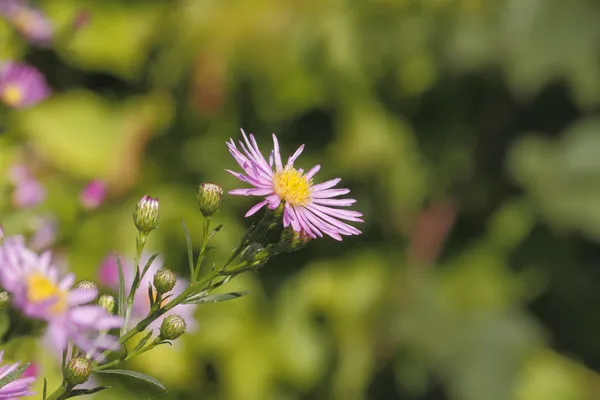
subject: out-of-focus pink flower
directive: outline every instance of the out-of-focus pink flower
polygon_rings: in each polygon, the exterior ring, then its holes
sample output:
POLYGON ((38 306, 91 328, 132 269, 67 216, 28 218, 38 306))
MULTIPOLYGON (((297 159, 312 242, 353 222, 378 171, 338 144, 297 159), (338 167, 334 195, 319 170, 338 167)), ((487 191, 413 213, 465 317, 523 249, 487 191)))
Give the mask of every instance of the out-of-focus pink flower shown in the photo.
POLYGON ((107 193, 107 189, 106 185, 103 181, 99 180, 94 180, 87 184, 80 194, 80 203, 84 209, 89 210, 94 210, 98 208, 102 203, 106 197, 107 193))
MULTIPOLYGON (((153 280, 155 273, 163 267, 163 261, 161 257, 157 257, 152 264, 146 274, 141 281, 139 288, 135 295, 132 312, 132 323, 134 324, 146 317, 150 309, 150 304, 148 296, 148 286, 153 280)), ((118 267, 116 261, 115 255, 111 253, 102 263, 99 272, 99 283, 116 290, 119 284, 118 275, 118 267)), ((164 314, 164 318, 174 313, 180 315, 186 322, 188 328, 187 332, 194 332, 197 328, 197 323, 194 317, 194 313, 196 309, 196 305, 184 305, 180 304, 164 314)), ((124 257, 118 256, 124 271, 125 284, 126 292, 130 289, 133 280, 135 269, 134 263, 124 257)), ((178 278, 174 289, 169 293, 174 297, 182 293, 188 286, 188 281, 182 278, 178 278)), ((143 254, 140 263, 140 268, 144 268, 149 258, 148 254, 143 254)), ((150 326, 151 329, 159 329, 163 318, 154 321, 150 326)))
POLYGON ((53 245, 57 235, 58 225, 56 219, 50 216, 37 217, 32 223, 34 232, 29 241, 29 247, 33 250, 38 252, 49 248, 53 245))
POLYGON ((25 378, 30 377, 37 378, 40 369, 37 363, 33 362, 32 361, 28 368, 24 371, 21 377, 25 378))
POLYGON ((34 105, 42 101, 50 95, 51 90, 47 84, 45 78, 35 67, 25 64, 14 62, 7 62, 0 67, 0 100, 9 107, 16 108, 26 108, 34 105))
POLYGON ((46 196, 46 189, 28 170, 24 165, 16 164, 9 170, 9 180, 15 185, 11 200, 14 207, 19 208, 31 208, 36 206, 45 200, 46 196))
POLYGON ((123 322, 121 318, 111 315, 102 307, 88 304, 97 298, 97 289, 72 288, 75 281, 74 274, 59 275, 58 269, 51 263, 51 252, 45 252, 40 255, 25 247, 24 240, 20 235, 6 238, 0 249, 0 284, 11 296, 12 304, 26 316, 44 321, 48 324, 45 337, 56 351, 62 351, 71 342, 90 357, 100 360, 105 349, 117 350, 119 346, 117 338, 104 334, 108 330, 121 327, 123 322))
POLYGON ((48 18, 38 9, 30 5, 24 0, 0 0, 0 15, 8 20, 17 30, 17 31, 31 43, 41 46, 50 46, 53 36, 53 29, 52 24, 48 18))

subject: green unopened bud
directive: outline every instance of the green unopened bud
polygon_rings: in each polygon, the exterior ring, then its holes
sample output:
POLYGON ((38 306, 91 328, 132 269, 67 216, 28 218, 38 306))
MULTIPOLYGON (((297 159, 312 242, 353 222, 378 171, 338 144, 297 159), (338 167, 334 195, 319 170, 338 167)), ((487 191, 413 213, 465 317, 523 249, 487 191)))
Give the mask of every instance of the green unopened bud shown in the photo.
POLYGON ((146 235, 148 234, 158 226, 159 216, 159 200, 146 195, 137 204, 133 215, 134 223, 139 232, 146 235))
POLYGON ((86 382, 90 376, 92 372, 92 366, 91 361, 86 358, 82 357, 76 357, 71 359, 67 365, 66 370, 66 378, 68 382, 72 385, 76 385, 81 384, 86 382))
POLYGON ((154 276, 153 282, 156 289, 158 293, 163 294, 167 293, 173 289, 177 281, 177 276, 169 269, 165 268, 158 271, 154 276))
POLYGON ((308 234, 303 231, 299 232, 294 231, 291 227, 287 227, 282 233, 280 240, 280 244, 286 252, 292 252, 300 249, 306 246, 312 239, 308 234))
POLYGON ((96 283, 90 280, 82 280, 77 283, 76 284, 74 288, 76 289, 93 290, 97 290, 97 286, 96 283))
POLYGON ((116 306, 114 297, 110 295, 104 294, 98 299, 98 305, 103 308, 111 314, 114 314, 115 310, 115 306, 116 306))
POLYGON ((0 293, 0 309, 1 309, 8 305, 10 301, 10 296, 7 292, 3 291, 1 292, 0 293))
POLYGON ((160 338, 166 340, 174 340, 178 338, 185 333, 186 329, 186 322, 181 316, 173 314, 175 315, 170 315, 163 320, 160 329, 160 338))
POLYGON ((198 187, 197 194, 197 200, 199 208, 204 217, 210 217, 219 210, 222 202, 223 189, 219 186, 215 184, 211 183, 203 183, 198 187))

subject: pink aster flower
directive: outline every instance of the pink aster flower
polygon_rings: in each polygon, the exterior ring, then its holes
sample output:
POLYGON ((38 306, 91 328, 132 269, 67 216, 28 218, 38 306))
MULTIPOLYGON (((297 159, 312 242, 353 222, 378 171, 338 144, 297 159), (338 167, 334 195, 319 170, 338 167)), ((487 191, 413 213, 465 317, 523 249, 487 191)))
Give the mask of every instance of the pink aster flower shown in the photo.
POLYGON ((0 101, 4 102, 7 106, 14 108, 25 108, 36 104, 48 97, 51 91, 47 84, 43 75, 35 68, 29 65, 13 62, 7 62, 0 67, 0 101))
POLYGON ((13 24, 20 34, 24 37, 31 43, 41 46, 46 46, 50 45, 53 35, 53 28, 49 19, 38 9, 29 5, 25 0, 0 0, 0 15, 6 18, 9 22, 13 24))
POLYGON ((103 181, 99 180, 94 180, 87 184, 80 194, 80 203, 83 208, 87 210, 95 210, 101 205, 105 198, 107 193, 107 189, 106 185, 103 181))
POLYGON ((56 351, 63 351, 70 341, 90 357, 101 360, 101 352, 106 349, 118 349, 117 339, 105 333, 109 330, 122 326, 122 319, 111 315, 99 305, 87 305, 97 297, 97 289, 71 289, 75 281, 75 274, 60 275, 56 267, 52 265, 50 252, 45 252, 39 255, 25 247, 24 240, 21 236, 6 237, 0 249, 0 286, 10 293, 14 306, 27 316, 47 322, 46 338, 56 351))
MULTIPOLYGON (((23 373, 22 377, 15 379, 4 386, 0 387, 0 400, 11 400, 26 396, 30 396, 34 394, 31 390, 31 386, 36 379, 33 375, 25 377, 23 373)), ((19 363, 0 366, 0 381, 19 368, 19 363)), ((0 365, 2 362, 4 352, 0 350, 0 365)))
POLYGON ((19 164, 14 164, 9 171, 9 180, 14 184, 14 190, 11 196, 11 201, 14 207, 19 208, 31 208, 36 206, 45 200, 46 196, 46 190, 42 183, 37 180, 29 171, 25 165, 19 164))
MULTIPOLYGON (((153 262, 146 274, 142 279, 138 290, 135 295, 132 311, 132 323, 135 324, 147 316, 150 309, 150 304, 148 296, 148 284, 153 282, 154 274, 163 267, 163 260, 158 256, 153 262)), ((102 284, 114 290, 118 289, 119 282, 118 277, 118 268, 114 253, 105 258, 100 267, 98 281, 102 284)), ((193 332, 197 330, 197 323, 194 317, 196 305, 180 304, 164 314, 164 317, 174 314, 178 314, 186 321, 187 327, 187 332, 193 332)), ((126 292, 130 289, 133 280, 135 269, 134 263, 119 255, 124 274, 126 292)), ((168 293, 174 297, 180 294, 189 286, 188 281, 182 278, 178 277, 177 282, 172 291, 168 293)), ((143 254, 140 263, 140 268, 143 269, 149 258, 148 254, 143 254)), ((159 329, 163 318, 153 322, 150 326, 151 329, 159 329)))
POLYGON ((300 146, 284 166, 282 162, 277 138, 273 134, 274 150, 271 152, 268 163, 262 154, 253 135, 248 138, 242 129, 244 142, 238 142, 242 151, 238 150, 233 140, 227 143, 230 153, 245 173, 240 173, 226 170, 239 179, 253 186, 253 188, 237 189, 228 192, 233 195, 256 196, 265 196, 265 199, 250 209, 245 216, 251 216, 266 205, 272 211, 284 203, 283 223, 286 228, 291 225, 295 232, 304 232, 313 238, 323 237, 323 233, 337 240, 342 240, 342 235, 355 235, 362 234, 359 230, 339 220, 363 222, 359 212, 337 208, 349 206, 355 203, 355 199, 335 199, 335 197, 349 193, 350 189, 332 189, 342 180, 338 178, 315 185, 312 179, 319 170, 321 165, 314 166, 305 174, 303 169, 295 169, 294 163, 304 149, 304 145, 300 146))

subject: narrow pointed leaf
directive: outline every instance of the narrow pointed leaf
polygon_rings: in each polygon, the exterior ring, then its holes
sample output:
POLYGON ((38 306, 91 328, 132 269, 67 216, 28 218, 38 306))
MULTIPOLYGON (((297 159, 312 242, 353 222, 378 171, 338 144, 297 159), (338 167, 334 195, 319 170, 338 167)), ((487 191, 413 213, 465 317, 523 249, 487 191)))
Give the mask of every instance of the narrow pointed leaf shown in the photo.
POLYGON ((242 292, 234 292, 222 294, 217 294, 208 296, 198 297, 194 297, 190 298, 183 302, 185 304, 192 304, 213 303, 222 302, 231 300, 236 299, 251 293, 250 291, 244 291, 242 292))
MULTIPOLYGON (((116 260, 118 268, 119 282, 119 286, 117 303, 118 315, 124 318, 125 310, 125 287, 124 274, 122 266, 120 260, 118 256, 116 256, 116 260)), ((123 329, 127 329, 124 326, 123 329)))
POLYGON ((1 388, 20 377, 27 368, 29 367, 31 363, 27 363, 22 366, 18 368, 11 373, 0 379, 0 388, 1 388))
POLYGON ((159 253, 156 253, 152 255, 147 262, 141 275, 140 280, 143 279, 143 278, 151 266, 154 261, 159 255, 159 253))
POLYGON ((47 396, 47 380, 48 379, 44 378, 43 391, 43 400, 46 400, 47 396))
POLYGON ((139 379, 145 381, 154 385, 158 387, 167 393, 166 387, 160 382, 156 379, 148 375, 138 372, 129 370, 113 369, 108 369, 106 370, 102 370, 96 371, 97 373, 108 374, 122 375, 131 377, 139 379))
POLYGON ((148 284, 148 295, 151 308, 155 303, 155 299, 151 281, 148 284))
POLYGON ((211 239, 220 231, 223 226, 222 224, 216 227, 216 228, 212 230, 208 236, 207 241, 213 240, 211 239))
POLYGON ((103 387, 98 387, 91 389, 76 389, 71 391, 71 393, 65 398, 70 398, 72 397, 90 395, 110 388, 110 386, 101 386, 103 387))
POLYGON ((151 329, 140 341, 136 346, 133 351, 133 353, 135 353, 139 350, 143 348, 150 338, 152 336, 153 332, 151 329))
POLYGON ((182 228, 185 236, 186 244, 190 273, 192 278, 195 276, 194 267, 193 253, 193 249, 192 240, 186 225, 183 219, 183 217, 181 220, 182 224, 182 228))

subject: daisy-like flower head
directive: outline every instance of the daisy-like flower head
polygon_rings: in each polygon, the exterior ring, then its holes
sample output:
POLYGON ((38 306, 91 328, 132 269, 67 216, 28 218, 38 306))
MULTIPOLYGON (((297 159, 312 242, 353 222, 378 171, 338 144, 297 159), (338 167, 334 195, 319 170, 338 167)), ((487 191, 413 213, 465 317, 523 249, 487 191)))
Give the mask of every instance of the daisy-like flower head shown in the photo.
POLYGON ((277 209, 284 202, 283 223, 285 227, 291 226, 295 232, 304 232, 313 238, 321 237, 325 234, 337 240, 342 240, 342 235, 358 235, 362 232, 340 220, 363 222, 361 213, 354 211, 337 208, 350 206, 357 201, 353 199, 336 199, 336 197, 349 193, 350 189, 332 189, 342 180, 338 178, 318 184, 313 184, 313 178, 320 168, 320 164, 315 166, 305 173, 303 169, 294 167, 294 163, 304 149, 304 145, 300 146, 283 166, 277 138, 273 133, 274 148, 270 155, 268 163, 261 152, 253 135, 246 136, 245 132, 241 130, 245 142, 239 141, 240 151, 232 140, 227 143, 230 153, 245 173, 240 173, 228 170, 235 177, 253 186, 253 188, 237 189, 228 192, 233 195, 256 196, 265 196, 265 199, 250 209, 245 216, 251 216, 266 205, 271 210, 277 209))
MULTIPOLYGON (((155 275, 163 266, 163 261, 161 257, 157 257, 141 280, 140 285, 135 294, 132 310, 132 323, 135 324, 147 316, 150 309, 150 302, 148 296, 148 285, 152 283, 155 275)), ((118 268, 114 253, 105 258, 99 270, 99 283, 114 290, 118 289, 119 284, 118 275, 118 268)), ((163 314, 165 318, 173 314, 178 314, 184 319, 188 327, 188 332, 194 332, 197 328, 197 323, 194 315, 197 305, 181 304, 163 314)), ((134 263, 124 257, 119 256, 124 274, 126 292, 130 288, 133 280, 135 269, 134 263)), ((188 281, 178 276, 175 286, 169 293, 174 297, 178 296, 189 286, 188 281)), ((140 264, 140 268, 144 267, 149 259, 149 255, 145 253, 141 256, 140 264)), ((155 321, 149 325, 150 329, 159 329, 163 318, 155 321)), ((156 296, 156 289, 152 286, 154 293, 156 296)))
MULTIPOLYGON (((0 400, 10 400, 19 398, 25 396, 30 396, 34 394, 31 390, 31 386, 35 380, 35 376, 29 376, 25 377, 23 373, 22 377, 15 379, 4 386, 0 387, 0 400)), ((19 363, 9 364, 0 367, 0 381, 18 369, 19 363)), ((0 350, 0 366, 2 362, 4 352, 0 350)))
POLYGON ((35 68, 29 65, 13 62, 7 62, 0 67, 0 100, 8 106, 14 108, 25 108, 34 105, 48 97, 51 91, 47 84, 43 75, 35 68))
POLYGON ((106 349, 118 349, 118 343, 114 337, 106 334, 108 330, 122 326, 121 318, 111 315, 98 305, 87 305, 97 297, 97 289, 71 289, 76 279, 73 273, 61 277, 56 267, 51 264, 51 252, 45 252, 39 255, 25 247, 23 236, 7 237, 0 249, 0 284, 11 296, 13 305, 30 318, 40 319, 48 323, 46 338, 57 352, 61 352, 71 342, 90 357, 100 360, 102 351, 106 349))

